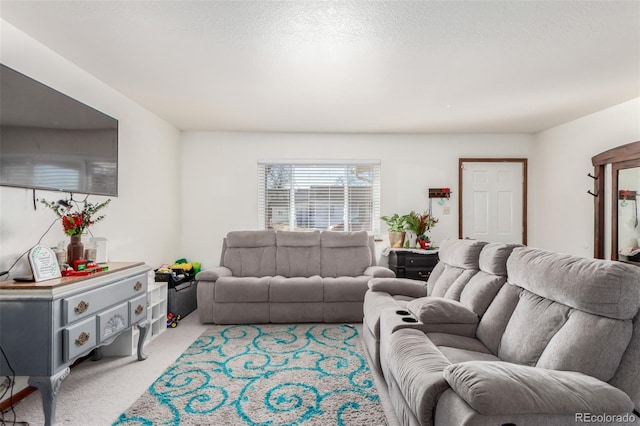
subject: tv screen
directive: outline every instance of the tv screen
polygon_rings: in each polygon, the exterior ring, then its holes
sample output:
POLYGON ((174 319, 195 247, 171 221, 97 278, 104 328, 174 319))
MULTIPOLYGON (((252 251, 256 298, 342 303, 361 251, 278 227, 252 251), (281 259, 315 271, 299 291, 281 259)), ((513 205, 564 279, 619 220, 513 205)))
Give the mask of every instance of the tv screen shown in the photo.
POLYGON ((18 72, 0 63, 0 185, 87 194, 117 196, 118 154, 118 124, 117 120, 18 72))

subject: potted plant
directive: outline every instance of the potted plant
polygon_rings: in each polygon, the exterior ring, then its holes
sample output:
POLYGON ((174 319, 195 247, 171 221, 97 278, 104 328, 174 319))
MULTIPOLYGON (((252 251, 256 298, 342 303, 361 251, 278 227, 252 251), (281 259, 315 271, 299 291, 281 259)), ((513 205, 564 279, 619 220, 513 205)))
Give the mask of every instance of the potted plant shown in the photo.
POLYGON ((382 216, 381 219, 383 221, 387 224, 389 233, 389 243, 392 248, 400 248, 403 246, 406 233, 405 232, 405 228, 407 221, 407 215, 400 216, 397 213, 392 216, 382 216))
POLYGON ((438 221, 438 219, 431 216, 426 212, 422 214, 411 211, 411 213, 406 216, 406 229, 416 235, 416 247, 426 249, 430 247, 430 239, 426 234, 438 221))

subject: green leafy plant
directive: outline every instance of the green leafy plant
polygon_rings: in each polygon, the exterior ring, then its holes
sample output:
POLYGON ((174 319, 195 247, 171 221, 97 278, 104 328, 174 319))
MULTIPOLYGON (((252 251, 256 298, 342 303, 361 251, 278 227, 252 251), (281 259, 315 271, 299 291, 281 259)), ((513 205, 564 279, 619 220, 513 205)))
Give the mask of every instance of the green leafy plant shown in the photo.
POLYGON ((390 232, 403 232, 407 223, 408 215, 399 216, 397 213, 392 216, 382 216, 380 219, 386 223, 388 227, 390 232))
POLYGON ((96 213, 110 203, 110 199, 100 203, 94 203, 88 202, 88 196, 82 201, 78 202, 74 200, 70 200, 55 202, 51 202, 44 200, 40 200, 41 203, 48 207, 62 220, 63 228, 66 235, 73 236, 82 235, 85 229, 94 224, 104 219, 105 215, 96 216, 96 213), (71 211, 75 207, 76 211, 71 211))

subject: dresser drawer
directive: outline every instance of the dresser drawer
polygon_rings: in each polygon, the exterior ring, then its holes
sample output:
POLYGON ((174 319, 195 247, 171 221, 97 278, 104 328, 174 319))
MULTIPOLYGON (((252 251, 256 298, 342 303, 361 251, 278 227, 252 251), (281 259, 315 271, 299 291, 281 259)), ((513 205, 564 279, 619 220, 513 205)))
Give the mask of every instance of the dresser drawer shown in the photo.
POLYGON ((66 362, 75 358, 92 349, 96 346, 96 317, 92 317, 74 325, 63 329, 63 353, 64 361, 66 362))
POLYGON ((115 283, 108 284, 102 287, 74 296, 72 296, 62 299, 63 319, 63 324, 69 324, 80 319, 95 315, 100 311, 119 302, 128 300, 140 295, 146 295, 147 281, 147 274, 140 274, 115 283))
POLYGON ((107 310, 97 315, 100 342, 103 342, 123 330, 129 327, 129 307, 128 302, 124 302, 113 308, 107 310))
POLYGON ((147 295, 145 294, 129 302, 129 312, 130 324, 135 324, 140 321, 146 319, 147 315, 147 295))
POLYGON ((438 257, 435 255, 425 255, 408 253, 398 258, 398 265, 408 267, 419 267, 421 266, 433 268, 438 262, 438 257))
POLYGON ((417 268, 411 268, 407 267, 403 268, 404 272, 404 276, 401 278, 407 278, 411 279, 427 281, 433 269, 417 268))

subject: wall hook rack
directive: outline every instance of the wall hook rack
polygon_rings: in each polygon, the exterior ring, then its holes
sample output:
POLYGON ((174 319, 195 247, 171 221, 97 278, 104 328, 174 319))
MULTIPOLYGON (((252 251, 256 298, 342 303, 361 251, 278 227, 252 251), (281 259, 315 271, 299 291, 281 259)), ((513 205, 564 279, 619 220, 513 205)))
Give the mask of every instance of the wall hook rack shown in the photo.
POLYGON ((588 190, 587 193, 595 197, 597 197, 597 194, 594 193, 590 190, 588 190))
POLYGON ((428 197, 431 198, 443 198, 450 199, 451 192, 450 188, 444 187, 442 188, 429 188, 428 193, 428 197))
POLYGON ((587 176, 595 180, 599 179, 597 178, 599 177, 594 176, 590 173, 589 172, 587 176))

